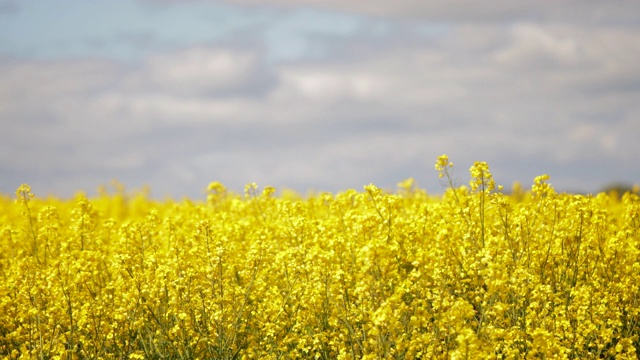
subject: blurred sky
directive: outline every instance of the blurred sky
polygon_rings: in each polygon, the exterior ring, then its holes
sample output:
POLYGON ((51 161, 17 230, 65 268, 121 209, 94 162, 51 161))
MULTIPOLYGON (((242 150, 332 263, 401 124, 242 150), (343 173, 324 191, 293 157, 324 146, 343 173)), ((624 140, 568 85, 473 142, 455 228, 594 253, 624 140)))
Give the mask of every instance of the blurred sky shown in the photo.
POLYGON ((0 0, 0 192, 12 194, 20 183, 29 183, 37 195, 71 196, 77 189, 92 193, 115 178, 132 190, 149 184, 153 197, 202 198, 208 182, 215 180, 238 192, 249 182, 297 190, 338 191, 370 184, 393 190, 398 182, 412 176, 427 192, 440 193, 443 189, 433 165, 443 152, 456 164, 455 174, 461 184, 469 182, 469 166, 476 160, 488 162, 497 182, 508 188, 517 180, 530 187, 534 177, 547 172, 556 190, 593 192, 612 182, 640 183, 640 1, 500 1, 450 0, 446 1, 388 0, 228 0, 224 1, 116 0, 0 0))

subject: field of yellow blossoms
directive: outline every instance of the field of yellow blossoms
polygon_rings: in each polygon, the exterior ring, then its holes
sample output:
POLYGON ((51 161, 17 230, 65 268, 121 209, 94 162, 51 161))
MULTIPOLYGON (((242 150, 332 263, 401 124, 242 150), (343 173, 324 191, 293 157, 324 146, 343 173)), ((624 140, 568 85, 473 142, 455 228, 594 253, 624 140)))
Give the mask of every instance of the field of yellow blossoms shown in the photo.
POLYGON ((232 193, 219 183, 210 184, 207 201, 154 201, 145 196, 115 191, 90 198, 80 195, 66 200, 34 196, 28 184, 20 186, 14 195, 0 197, 0 356, 9 359, 598 359, 636 359, 640 351, 640 197, 635 193, 586 195, 556 194, 545 175, 535 178, 529 190, 516 187, 508 196, 495 184, 486 162, 476 162, 470 170, 470 182, 456 187, 450 161, 443 154, 435 165, 444 183, 450 184, 443 195, 433 196, 416 187, 411 179, 400 183, 397 191, 387 192, 369 184, 362 189, 302 197, 285 192, 277 196, 273 187, 246 186, 244 194, 232 193))

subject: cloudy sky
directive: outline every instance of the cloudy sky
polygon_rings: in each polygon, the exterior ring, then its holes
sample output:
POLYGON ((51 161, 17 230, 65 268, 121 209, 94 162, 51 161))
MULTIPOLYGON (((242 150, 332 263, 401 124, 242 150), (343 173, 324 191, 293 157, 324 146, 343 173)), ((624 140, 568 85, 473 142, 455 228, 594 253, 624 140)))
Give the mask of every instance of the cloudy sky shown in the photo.
POLYGON ((529 187, 535 175, 548 173, 557 190, 593 192, 612 182, 640 183, 640 1, 545 1, 289 0, 203 0, 197 1, 137 0, 0 0, 0 192, 12 194, 20 183, 29 183, 37 195, 71 196, 76 190, 94 191, 115 178, 132 190, 148 184, 154 196, 202 198, 207 184, 214 179, 239 192, 249 182, 296 190, 339 191, 372 183, 392 190, 400 180, 412 177, 431 193, 443 191, 433 166, 438 155, 445 153, 454 161, 460 184, 468 181, 468 167, 476 160, 488 162, 498 183, 509 187, 517 179, 529 187))

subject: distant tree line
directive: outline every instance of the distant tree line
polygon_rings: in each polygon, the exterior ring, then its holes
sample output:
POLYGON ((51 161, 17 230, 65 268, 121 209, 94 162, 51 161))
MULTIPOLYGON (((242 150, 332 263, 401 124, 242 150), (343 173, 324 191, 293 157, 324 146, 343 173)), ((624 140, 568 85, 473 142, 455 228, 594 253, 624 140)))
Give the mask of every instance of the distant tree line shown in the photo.
POLYGON ((617 194, 618 197, 623 197, 621 196, 628 192, 634 193, 640 195, 640 185, 632 185, 627 183, 615 182, 606 185, 601 188, 600 192, 603 192, 611 194, 617 194))

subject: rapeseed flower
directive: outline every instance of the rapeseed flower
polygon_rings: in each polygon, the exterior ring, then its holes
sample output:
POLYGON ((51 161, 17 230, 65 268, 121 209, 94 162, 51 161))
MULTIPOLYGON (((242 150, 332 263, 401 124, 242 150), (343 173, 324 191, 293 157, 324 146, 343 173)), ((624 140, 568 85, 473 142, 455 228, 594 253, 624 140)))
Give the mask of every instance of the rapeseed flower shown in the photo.
POLYGON ((455 186, 452 177, 453 163, 443 154, 435 165, 440 177, 446 177, 448 188, 442 197, 431 197, 410 178, 398 184, 398 193, 387 192, 370 183, 362 189, 308 196, 277 195, 276 188, 248 184, 242 197, 217 182, 210 183, 204 201, 156 202, 144 194, 102 193, 95 199, 81 194, 70 200, 36 198, 27 184, 19 186, 14 201, 0 197, 0 355, 6 358, 126 358, 363 359, 536 358, 637 359, 640 333, 640 196, 629 192, 619 199, 607 194, 588 196, 556 193, 545 175, 535 178, 529 192, 516 185, 511 195, 504 195, 484 161, 471 166, 469 186, 455 186))

